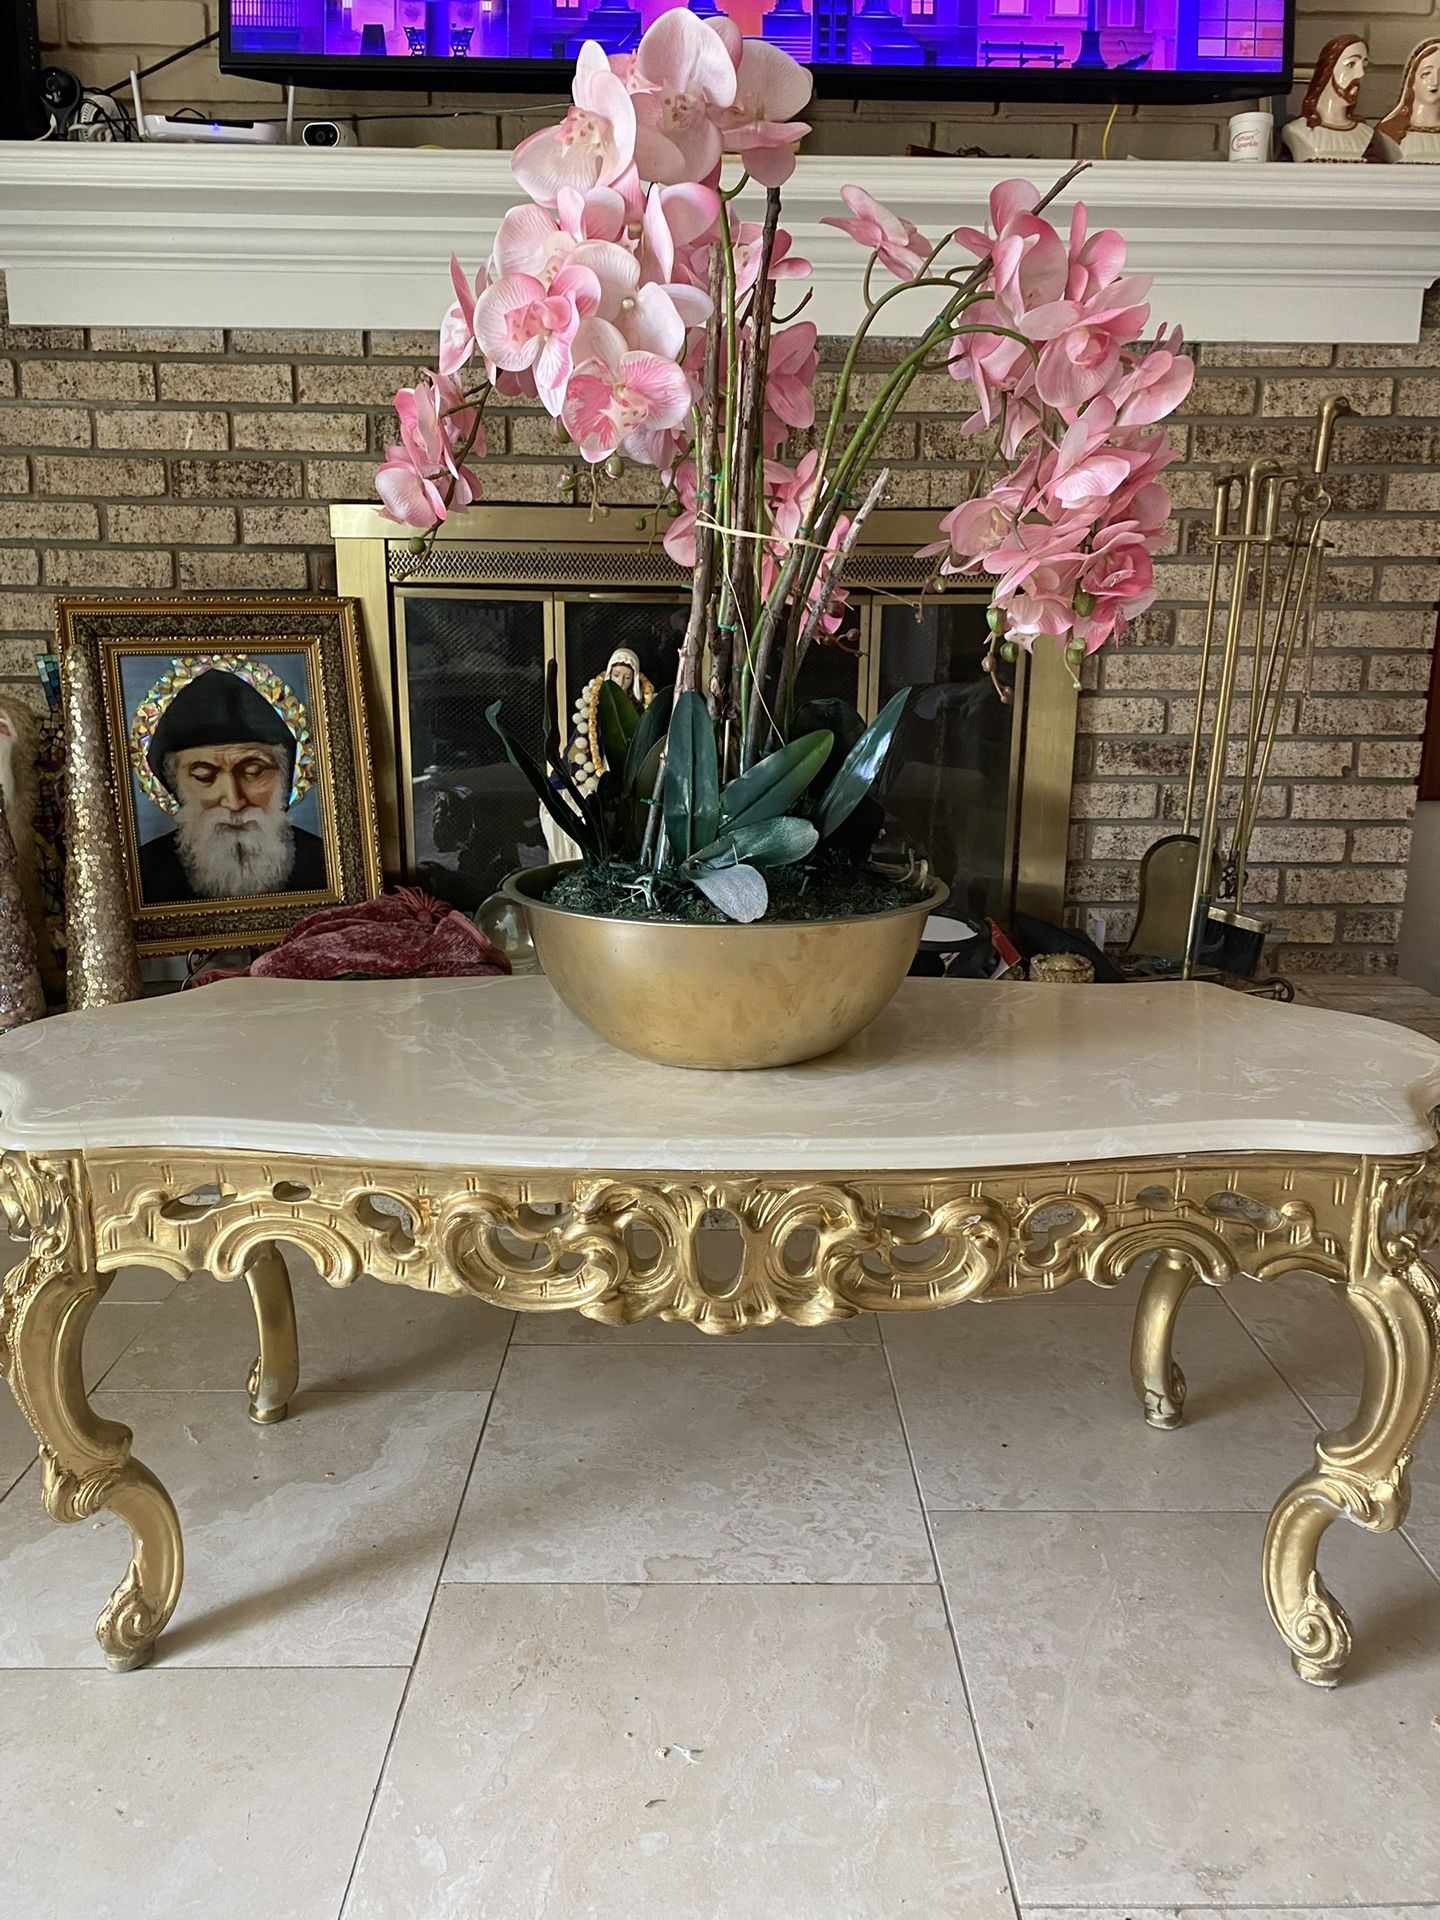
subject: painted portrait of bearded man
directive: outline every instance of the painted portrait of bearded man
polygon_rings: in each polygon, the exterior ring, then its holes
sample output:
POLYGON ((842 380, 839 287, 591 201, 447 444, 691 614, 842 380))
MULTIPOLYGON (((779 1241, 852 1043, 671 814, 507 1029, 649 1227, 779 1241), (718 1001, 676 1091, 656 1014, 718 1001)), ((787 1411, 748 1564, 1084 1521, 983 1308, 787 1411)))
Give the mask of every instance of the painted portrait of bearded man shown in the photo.
POLYGON ((169 697, 143 748, 140 784, 150 802, 171 816, 172 828, 140 839, 139 888, 144 905, 197 901, 241 900, 266 895, 317 892, 328 886, 323 838, 297 823, 291 811, 309 780, 296 781, 300 749, 294 715, 298 702, 290 696, 290 715, 254 683, 254 675, 217 666, 184 680, 169 697))

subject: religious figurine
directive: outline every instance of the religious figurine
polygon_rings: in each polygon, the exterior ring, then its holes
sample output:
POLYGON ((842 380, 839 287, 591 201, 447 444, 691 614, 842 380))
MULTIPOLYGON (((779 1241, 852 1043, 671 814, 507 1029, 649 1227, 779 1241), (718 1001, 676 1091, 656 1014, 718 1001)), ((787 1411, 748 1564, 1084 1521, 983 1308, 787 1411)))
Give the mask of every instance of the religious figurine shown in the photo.
POLYGON ((1440 164, 1440 39, 1432 38, 1421 42, 1412 52, 1407 63, 1397 104, 1376 128, 1377 142, 1387 162, 1440 164))
POLYGON ((654 697, 654 687, 642 672, 638 655, 632 649, 621 647, 612 652, 604 673, 595 675, 585 684, 573 708, 573 731, 565 754, 566 764, 580 791, 587 796, 593 792, 606 768, 598 717, 600 689, 608 678, 642 711, 650 705, 654 697))
POLYGON ((1301 162, 1356 163, 1363 161, 1374 137, 1372 128, 1355 117, 1354 108, 1368 64, 1368 45, 1361 36, 1351 33, 1337 36, 1328 41, 1317 58, 1311 83, 1303 99, 1299 118, 1285 125, 1281 138, 1294 159, 1301 162))

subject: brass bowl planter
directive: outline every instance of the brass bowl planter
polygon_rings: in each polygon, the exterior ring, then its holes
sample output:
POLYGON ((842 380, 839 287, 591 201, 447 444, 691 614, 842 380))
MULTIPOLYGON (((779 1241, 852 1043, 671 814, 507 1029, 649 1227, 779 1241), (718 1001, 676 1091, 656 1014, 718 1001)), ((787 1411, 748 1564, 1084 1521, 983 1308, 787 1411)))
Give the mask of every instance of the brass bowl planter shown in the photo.
POLYGON ((914 904, 885 912, 812 922, 760 922, 748 925, 657 922, 593 915, 549 904, 540 897, 564 866, 551 865, 512 874, 502 891, 523 906, 540 965, 561 1000, 592 1031, 620 1050, 663 1065, 710 1070, 754 1069, 792 1064, 829 1053, 859 1034, 886 1006, 910 969, 926 919, 948 898, 948 888, 937 882, 914 904))

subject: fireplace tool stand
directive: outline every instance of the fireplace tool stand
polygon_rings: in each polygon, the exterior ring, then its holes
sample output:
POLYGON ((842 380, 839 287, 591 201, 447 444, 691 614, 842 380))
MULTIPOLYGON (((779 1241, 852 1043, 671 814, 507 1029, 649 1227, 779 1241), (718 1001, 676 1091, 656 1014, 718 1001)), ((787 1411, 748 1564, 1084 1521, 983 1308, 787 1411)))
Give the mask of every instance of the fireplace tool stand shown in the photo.
POLYGON ((1178 962, 1182 978, 1215 977, 1247 990, 1291 998, 1294 990, 1282 978, 1257 979, 1269 924, 1245 909, 1251 842, 1297 665, 1304 660, 1303 698, 1309 692, 1316 612, 1328 546, 1323 531, 1333 500, 1325 484, 1336 420, 1352 410, 1348 399, 1332 395, 1319 410, 1311 465, 1288 467, 1265 459, 1217 475, 1210 542, 1210 575, 1181 831, 1156 842, 1143 861, 1133 955, 1178 962))

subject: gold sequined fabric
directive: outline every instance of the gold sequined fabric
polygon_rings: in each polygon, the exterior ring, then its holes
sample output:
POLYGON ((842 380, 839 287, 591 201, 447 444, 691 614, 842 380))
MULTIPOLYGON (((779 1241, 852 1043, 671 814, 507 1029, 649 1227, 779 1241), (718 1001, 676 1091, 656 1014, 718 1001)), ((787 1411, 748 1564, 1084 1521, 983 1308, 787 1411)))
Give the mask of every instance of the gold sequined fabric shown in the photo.
POLYGON ((71 1010, 108 1005, 140 998, 141 982, 125 884, 116 805, 111 784, 96 663, 82 648, 66 648, 61 663, 67 770, 66 833, 67 994, 71 1010))

